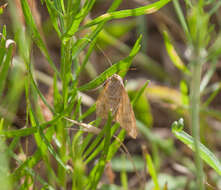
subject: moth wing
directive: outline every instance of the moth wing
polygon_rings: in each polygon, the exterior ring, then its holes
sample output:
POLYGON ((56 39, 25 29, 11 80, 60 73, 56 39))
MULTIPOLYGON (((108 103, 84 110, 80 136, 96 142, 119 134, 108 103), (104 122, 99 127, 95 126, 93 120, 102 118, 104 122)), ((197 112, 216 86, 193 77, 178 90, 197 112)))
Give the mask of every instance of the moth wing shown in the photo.
POLYGON ((115 116, 118 110, 119 105, 121 98, 122 90, 124 90, 124 88, 122 80, 119 75, 114 75, 107 80, 103 90, 98 97, 96 104, 96 115, 104 119, 107 119, 109 111, 113 112, 112 113, 112 116, 115 116))
POLYGON ((108 117, 108 113, 110 109, 110 107, 108 103, 108 95, 106 93, 106 88, 104 88, 101 93, 100 93, 96 102, 96 116, 99 117, 104 118, 102 119, 107 119, 108 117))
POLYGON ((130 136, 135 139, 137 136, 137 132, 136 121, 132 106, 130 102, 130 100, 127 93, 125 89, 122 90, 122 95, 121 100, 119 105, 118 110, 116 114, 115 119, 120 125, 121 127, 125 129, 130 136))

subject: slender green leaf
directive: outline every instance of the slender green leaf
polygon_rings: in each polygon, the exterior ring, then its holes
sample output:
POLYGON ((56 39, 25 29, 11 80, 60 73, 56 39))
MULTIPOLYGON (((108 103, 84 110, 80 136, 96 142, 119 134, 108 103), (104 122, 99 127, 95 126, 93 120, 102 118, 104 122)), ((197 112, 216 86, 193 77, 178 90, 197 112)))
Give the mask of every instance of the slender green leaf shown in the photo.
POLYGON ((136 93, 136 95, 131 102, 132 106, 136 105, 136 103, 139 99, 143 93, 150 81, 149 80, 147 81, 146 82, 142 88, 136 93))
POLYGON ((171 1, 169 0, 161 0, 154 3, 141 7, 134 9, 124 10, 113 12, 107 13, 96 18, 85 25, 84 24, 83 28, 89 27, 93 25, 97 24, 104 21, 106 22, 110 20, 115 19, 125 18, 131 16, 138 16, 146 14, 150 14, 155 12, 164 6, 171 1))
POLYGON ((219 93, 221 89, 221 84, 215 89, 214 90, 207 100, 203 103, 203 107, 208 107, 209 105, 219 93))
POLYGON ((0 131, 2 131, 4 126, 4 118, 1 118, 0 123, 0 131))
POLYGON ((204 90, 208 84, 216 69, 217 63, 218 63, 217 59, 216 59, 212 60, 212 61, 210 65, 210 67, 204 76, 203 75, 202 81, 200 85, 200 91, 202 94, 204 90))
POLYGON ((13 45, 10 45, 8 49, 7 48, 7 52, 5 52, 5 60, 3 62, 1 67, 0 68, 0 97, 1 97, 4 87, 5 81, 6 83, 6 78, 8 74, 8 69, 9 71, 10 64, 12 60, 12 56, 14 48, 13 45))
MULTIPOLYGON (((88 163, 94 159, 103 149, 105 139, 104 138, 101 142, 101 138, 104 136, 104 129, 103 129, 96 138, 84 154, 84 157, 88 156, 90 153, 90 156, 86 159, 85 163, 88 163), (98 146, 99 141, 100 143, 98 146), (95 148, 96 146, 96 150, 95 148)), ((111 128, 111 136, 113 136, 117 129, 118 129, 119 125, 116 124, 109 128, 111 128)), ((116 148, 115 146, 114 150, 116 148)))
POLYGON ((33 36, 33 38, 32 38, 35 42, 46 58, 51 66, 58 76, 60 76, 60 75, 52 60, 44 43, 42 39, 35 23, 32 15, 31 11, 27 2, 27 0, 22 0, 21 3, 24 16, 28 26, 29 26, 32 32, 33 36))
MULTIPOLYGON (((87 46, 90 42, 93 48, 93 44, 94 46, 97 39, 97 37, 100 32, 103 29, 104 23, 105 22, 101 23, 91 32, 91 33, 87 35, 83 38, 79 39, 76 43, 74 47, 73 45, 72 52, 72 57, 73 61, 76 57, 80 56, 79 55, 86 46, 87 46)), ((92 51, 91 49, 89 52, 92 51)), ((83 66, 84 68, 84 63, 83 66)))
POLYGON ((41 159, 41 152, 38 148, 38 150, 36 150, 34 154, 26 159, 23 163, 19 165, 11 175, 13 178, 14 179, 19 179, 19 176, 20 178, 23 174, 24 176, 24 168, 33 168, 41 159))
MULTIPOLYGON (((214 154, 205 146, 201 143, 199 141, 199 153, 201 158, 210 166, 220 175, 221 175, 221 164, 220 162, 214 154)), ((175 136, 181 141, 188 146, 191 150, 195 151, 194 148, 194 142, 193 137, 186 133, 182 130, 184 126, 183 121, 181 118, 178 122, 176 120, 172 125, 172 131, 175 136)))
POLYGON ((42 130, 43 130, 49 127, 54 124, 60 119, 64 116, 62 115, 60 115, 56 117, 50 121, 44 123, 39 125, 40 126, 36 126, 28 128, 24 128, 16 130, 6 130, 0 131, 0 136, 4 136, 8 138, 19 137, 26 136, 36 133, 38 131, 38 127, 42 128, 42 130))
POLYGON ((89 175, 91 182, 88 189, 96 189, 98 183, 101 177, 105 167, 107 161, 107 157, 111 141, 112 134, 111 133, 111 123, 112 119, 111 114, 109 114, 107 122, 103 130, 104 130, 105 134, 103 149, 103 150, 100 157, 99 161, 95 167, 92 170, 89 175))
POLYGON ((114 0, 112 4, 108 10, 107 12, 111 12, 116 10, 122 2, 122 0, 114 0))
POLYGON ((51 22, 52 20, 52 24, 57 33, 59 37, 61 37, 61 33, 59 29, 58 18, 59 14, 61 16, 63 16, 62 13, 59 12, 54 5, 52 1, 48 0, 45 0, 46 5, 50 16, 51 22))
POLYGON ((128 189, 128 181, 127 172, 125 171, 121 171, 121 183, 124 189, 128 189))
POLYGON ((6 25, 4 25, 2 29, 2 32, 0 34, 0 40, 1 38, 0 43, 0 69, 3 63, 3 59, 5 56, 6 46, 5 48, 6 38, 7 33, 6 30, 6 25))
POLYGON ((146 151, 145 156, 147 168, 148 171, 155 185, 155 186, 154 190, 160 190, 159 183, 158 184, 157 174, 154 164, 150 155, 150 153, 149 155, 146 151))
MULTIPOLYGON (((32 168, 28 167, 24 167, 23 169, 30 175, 34 178, 38 180, 43 186, 47 187, 47 189, 54 190, 54 188, 50 185, 45 180, 40 177, 41 176, 37 174, 32 168)), ((14 154, 12 150, 7 150, 8 154, 13 158, 17 161, 16 162, 20 164, 21 165, 23 164, 21 160, 19 158, 17 154, 16 156, 15 152, 14 154)))
POLYGON ((161 32, 163 33, 164 41, 166 48, 167 51, 170 58, 175 66, 176 67, 184 73, 186 74, 190 74, 190 72, 183 62, 182 61, 175 49, 175 48, 172 43, 168 32, 165 29, 161 32))
POLYGON ((73 18, 72 22, 65 33, 62 38, 62 41, 65 43, 78 31, 79 27, 80 24, 85 17, 92 8, 95 2, 95 0, 86 0, 84 4, 84 5, 79 12, 75 17, 76 18, 73 18))
POLYGON ((6 190, 10 190, 11 188, 11 184, 12 186, 11 180, 9 175, 6 175, 10 172, 9 167, 9 158, 7 152, 7 148, 4 138, 0 138, 0 177, 1 189, 6 190))
MULTIPOLYGON (((153 59, 145 54, 141 52, 140 51, 134 59, 135 63, 135 64, 146 70, 149 74, 158 78, 162 81, 166 81, 171 78, 159 64, 153 59)), ((131 51, 131 49, 129 46, 122 42, 116 37, 115 37, 109 33, 105 30, 102 30, 99 35, 99 38, 103 40, 110 45, 111 45, 118 50, 124 54, 129 54, 127 53, 131 51)))
MULTIPOLYGON (((110 161, 111 161, 111 160, 118 150, 119 148, 122 144, 124 140, 126 135, 126 131, 122 129, 118 135, 116 136, 114 141, 110 146, 109 151, 107 156, 107 160, 110 161)), ((118 124, 115 126, 119 126, 118 124)))
POLYGON ((103 83, 111 76, 116 73, 121 71, 121 73, 119 73, 119 75, 124 76, 131 64, 133 58, 138 52, 140 48, 140 46, 139 44, 141 39, 141 35, 136 42, 133 48, 130 53, 130 55, 126 58, 113 65, 107 69, 96 78, 88 83, 78 88, 79 91, 84 91, 93 89, 97 87, 103 83))
POLYGON ((33 110, 30 110, 30 115, 31 115, 30 117, 36 120, 35 121, 35 122, 38 129, 38 132, 40 136, 42 141, 46 146, 46 147, 51 154, 52 154, 55 159, 66 171, 68 170, 66 166, 63 162, 58 154, 57 154, 52 146, 45 135, 44 136, 43 130, 40 126, 39 128, 38 120, 37 122, 36 116, 34 116, 33 110))
POLYGON ((96 108, 96 104, 93 104, 86 112, 82 114, 79 118, 80 121, 92 114, 94 111, 95 113, 96 108))
POLYGON ((174 7, 176 11, 182 27, 188 38, 191 39, 189 30, 187 24, 187 22, 186 21, 183 13, 178 0, 174 0, 172 1, 174 6, 174 7))

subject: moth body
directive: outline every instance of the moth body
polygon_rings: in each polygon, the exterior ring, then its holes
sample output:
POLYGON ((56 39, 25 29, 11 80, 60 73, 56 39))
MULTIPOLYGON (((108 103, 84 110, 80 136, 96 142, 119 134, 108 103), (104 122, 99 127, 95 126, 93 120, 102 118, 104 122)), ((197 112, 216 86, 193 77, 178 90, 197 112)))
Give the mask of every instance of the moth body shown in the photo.
POLYGON ((100 94, 97 101, 96 106, 96 115, 104 119, 107 119, 109 111, 111 111, 112 115, 113 116, 115 121, 119 123, 121 127, 125 129, 129 135, 133 138, 136 138, 137 134, 136 126, 136 122, 133 110, 127 93, 124 87, 123 81, 121 77, 119 75, 115 74, 106 80, 103 91, 100 94))

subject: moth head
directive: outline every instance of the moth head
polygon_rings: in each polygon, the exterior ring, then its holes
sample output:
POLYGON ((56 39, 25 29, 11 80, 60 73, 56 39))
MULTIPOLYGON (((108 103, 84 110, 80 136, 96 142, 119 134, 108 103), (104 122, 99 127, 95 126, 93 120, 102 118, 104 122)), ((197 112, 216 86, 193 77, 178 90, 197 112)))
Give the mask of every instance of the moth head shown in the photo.
POLYGON ((121 77, 122 76, 116 75, 118 74, 114 74, 108 79, 114 82, 115 81, 120 82, 123 86, 123 81, 121 77))

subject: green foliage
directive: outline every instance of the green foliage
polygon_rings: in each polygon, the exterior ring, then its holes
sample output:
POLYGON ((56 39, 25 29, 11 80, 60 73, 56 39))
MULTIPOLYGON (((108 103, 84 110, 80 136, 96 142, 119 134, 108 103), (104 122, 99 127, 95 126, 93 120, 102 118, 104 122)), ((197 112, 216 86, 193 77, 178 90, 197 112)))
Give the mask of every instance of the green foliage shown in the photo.
MULTIPOLYGON (((189 135, 183 131, 184 125, 182 117, 178 122, 176 120, 172 125, 172 129, 173 133, 178 139, 184 143, 190 148, 194 151, 195 149, 194 144, 193 137, 189 135)), ((199 144, 199 149, 200 157, 210 166, 220 175, 221 175, 221 164, 217 158, 207 147, 200 143, 199 144)))
MULTIPOLYGON (((105 13, 92 19, 89 17, 97 2, 93 0, 42 0, 41 4, 46 6, 49 17, 47 21, 50 32, 55 33, 58 40, 60 53, 58 62, 52 55, 43 33, 27 0, 21 0, 21 9, 25 23, 21 21, 16 4, 12 1, 8 1, 8 5, 13 31, 9 31, 10 27, 2 26, 0 33, 0 149, 0 180, 2 189, 65 189, 70 188, 79 190, 84 189, 92 190, 99 189, 130 189, 130 174, 142 171, 146 165, 153 184, 147 182, 146 189, 178 189, 196 187, 200 190, 205 189, 204 177, 207 173, 203 169, 202 160, 221 176, 221 165, 219 160, 209 148, 214 148, 210 143, 203 145, 200 140, 207 143, 207 132, 210 125, 208 120, 215 119, 221 121, 220 111, 209 106, 220 92, 221 88, 220 82, 212 84, 211 80, 217 68, 221 52, 221 35, 219 31, 214 29, 211 19, 220 7, 221 3, 214 0, 184 1, 186 8, 184 13, 178 0, 172 1, 180 23, 179 29, 183 32, 184 45, 186 45, 185 60, 176 46, 174 34, 168 25, 172 24, 166 15, 156 20, 156 25, 162 34, 166 50, 174 66, 181 74, 181 80, 177 82, 160 64, 140 51, 141 45, 149 42, 140 35, 131 48, 119 39, 136 27, 136 20, 129 20, 122 25, 123 21, 119 19, 149 14, 156 12, 170 2, 170 0, 160 0, 132 9, 118 10, 123 0, 114 0, 105 13), (140 134, 138 142, 147 145, 152 154, 145 152, 144 157, 129 155, 123 142, 127 133, 119 127, 110 114, 106 122, 99 120, 91 121, 96 111, 96 102, 83 93, 99 88, 109 77, 116 73, 124 79, 133 61, 142 69, 153 77, 168 85, 173 84, 180 85, 178 90, 160 86, 148 86, 149 80, 138 90, 137 85, 135 89, 129 91, 136 117, 136 123, 140 134), (191 136, 184 132, 184 120, 172 123, 172 132, 181 142, 189 147, 195 153, 195 163, 191 162, 195 167, 197 182, 193 181, 188 185, 187 178, 182 176, 174 176, 161 173, 161 167, 163 163, 176 155, 171 165, 183 164, 186 157, 175 146, 174 140, 167 133, 166 138, 153 132, 154 126, 158 119, 152 112, 152 100, 167 109, 173 111, 173 117, 181 116, 190 123, 191 136), (97 45, 108 48, 111 46, 124 55, 121 59, 97 76, 95 72, 91 72, 91 80, 83 85, 79 82, 85 71, 96 71, 90 61, 97 45), (49 82, 40 75, 34 63, 33 49, 34 45, 45 58, 52 72, 49 82), (119 173, 121 186, 104 184, 102 178, 105 172, 107 163, 112 165, 112 169, 119 173), (81 126, 73 126, 65 117, 81 122, 88 121, 95 127, 99 127, 100 134, 88 132, 81 126), (22 128, 17 128, 16 123, 18 107, 21 103, 25 116, 25 121, 22 128), (53 90, 51 102, 40 87, 39 81, 49 85, 53 90), (29 151, 29 138, 33 139, 36 149, 29 151), (115 156, 122 147, 127 157, 115 156), (202 67, 208 62, 207 70, 202 78, 202 67), (42 177, 42 173, 36 170, 43 167, 46 177, 42 177), (120 21, 109 23, 112 20, 120 21)), ((0 15, 4 14, 5 5, 0 5, 0 15)))
POLYGON ((146 161, 147 168, 148 172, 153 180, 155 186, 154 189, 156 190, 160 190, 159 184, 158 182, 156 170, 153 163, 151 156, 146 152, 144 152, 146 161))
MULTIPOLYGON (((219 33, 215 34, 214 30, 214 25, 211 21, 211 17, 220 5, 212 1, 191 1, 187 0, 185 1, 186 7, 186 12, 183 11, 178 1, 174 0, 173 3, 183 31, 185 35, 186 49, 186 57, 189 65, 184 65, 182 58, 178 55, 174 41, 170 33, 165 25, 159 26, 163 35, 166 48, 170 58, 177 69, 179 69, 184 76, 180 82, 181 102, 183 112, 189 119, 191 130, 193 137, 185 135, 182 130, 183 124, 181 121, 173 124, 173 128, 172 130, 178 138, 194 150, 195 163, 196 167, 197 185, 198 189, 205 189, 204 184, 204 174, 201 158, 205 161, 217 171, 218 166, 214 166, 217 161, 209 150, 200 143, 200 140, 205 140, 206 130, 205 126, 209 127, 209 125, 203 117, 201 120, 202 115, 207 118, 209 116, 203 114, 205 109, 210 109, 212 108, 207 108, 217 95, 220 90, 220 88, 218 84, 210 93, 205 102, 203 102, 203 96, 208 93, 206 92, 210 85, 209 82, 214 74, 218 58, 220 54, 220 45, 218 45, 220 40, 219 33), (202 68, 208 61, 208 69, 202 78, 202 68), (210 10, 206 10, 206 6, 210 4, 211 5, 210 10), (209 159, 207 155, 212 155, 209 159)), ((219 111, 212 109, 215 112, 219 111)))
MULTIPOLYGON (((7 147, 5 143, 5 139, 1 137, 0 138, 0 153, 1 151, 0 158, 0 181, 2 185, 1 188, 4 189, 11 189, 11 180, 9 175, 5 175, 9 173, 9 162, 8 155, 9 157, 7 150, 6 152, 7 148, 7 147)), ((1 118, 0 125, 0 132, 3 128, 3 124, 4 120, 2 119, 1 118)))
POLYGON ((149 83, 149 81, 147 81, 141 89, 137 92, 129 92, 130 95, 134 97, 131 103, 135 111, 136 117, 139 120, 145 124, 146 126, 151 127, 153 123, 153 119, 150 106, 147 98, 144 92, 149 83))
MULTIPOLYGON (((110 162, 122 144, 126 134, 125 130, 115 133, 119 128, 118 124, 112 125, 113 118, 110 115, 106 123, 102 128, 98 135, 82 132, 80 125, 78 131, 74 133, 70 137, 71 128, 70 123, 63 118, 66 117, 81 121, 95 112, 96 104, 91 105, 86 111, 82 111, 82 106, 83 98, 79 97, 80 91, 86 91, 94 89, 104 83, 106 79, 116 73, 123 77, 125 76, 132 62, 133 58, 137 55, 140 48, 141 36, 138 39, 131 50, 127 52, 128 56, 107 69, 97 77, 86 84, 79 87, 79 78, 82 73, 87 67, 91 55, 95 48, 97 41, 99 35, 103 29, 106 22, 110 20, 152 13, 158 10, 169 2, 169 0, 162 0, 139 8, 128 10, 116 11, 122 0, 115 0, 107 11, 107 13, 84 24, 96 1, 87 0, 83 2, 79 0, 75 1, 69 0, 65 1, 49 0, 42 1, 46 6, 49 15, 50 21, 60 41, 60 63, 59 68, 55 65, 54 60, 50 54, 43 36, 28 2, 29 1, 25 0, 21 2, 21 9, 23 13, 26 26, 25 31, 23 24, 18 16, 16 4, 9 2, 9 8, 12 19, 13 29, 15 36, 15 41, 7 40, 6 26, 2 29, 0 45, 0 97, 3 98, 0 106, 8 111, 12 114, 11 118, 1 113, 1 117, 5 118, 5 122, 2 120, 0 128, 1 146, 2 150, 7 148, 4 141, 11 139, 5 154, 1 154, 0 161, 1 169, 4 164, 4 172, 10 174, 3 178, 0 171, 1 178, 5 181, 5 189, 15 189, 17 184, 19 189, 24 189, 35 188, 36 184, 40 184, 41 189, 56 189, 57 187, 65 189, 70 179, 72 180, 72 189, 97 189, 99 183, 104 172, 106 163, 110 162), (32 43, 35 44, 46 59, 53 71, 52 87, 53 89, 53 103, 48 101, 47 97, 41 91, 36 76, 36 71, 32 58, 32 43), (23 106, 26 116, 26 122, 24 127, 20 129, 16 129, 11 122, 13 121, 21 95, 24 91, 26 104, 23 106), (22 146, 21 136, 25 138, 32 136, 37 148, 30 154, 26 154, 26 150, 22 146), (35 169, 38 165, 46 169, 47 178, 43 178, 35 169), (16 160, 16 167, 9 170, 8 163, 10 159, 16 160), (77 34, 87 27, 88 29, 81 38, 77 34), (15 43, 18 48, 18 58, 13 56, 15 52, 15 43), (23 156, 22 160, 15 152, 16 149, 23 156), (89 163, 93 165, 90 171, 86 171, 89 163), (45 118, 45 110, 49 114, 49 119, 45 118), (12 60, 16 66, 10 69, 12 60), (85 52, 83 59, 79 58, 85 52), (98 164, 94 165, 95 160, 98 164)), ((101 123, 97 120, 92 123, 97 127, 101 123)), ((141 95, 146 85, 138 94, 137 99, 141 95)), ((127 180, 124 176, 124 187, 126 187, 127 180)))
POLYGON ((1 65, 0 69, 0 95, 1 97, 4 89, 6 78, 8 74, 10 66, 10 63, 12 58, 12 54, 15 49, 15 42, 11 42, 10 40, 7 40, 6 26, 4 26, 1 34, 0 51, 0 61, 1 65))
POLYGON ((99 23, 105 21, 105 22, 110 20, 123 18, 131 16, 138 16, 146 14, 149 14, 155 12, 164 6, 171 1, 169 0, 162 0, 145 6, 130 10, 125 10, 108 13, 100 16, 91 21, 84 26, 84 28, 87 27, 89 27, 99 23))
POLYGON ((134 163, 134 165, 133 164, 130 160, 125 157, 125 155, 121 156, 117 156, 113 158, 111 162, 112 168, 114 171, 118 171, 133 172, 135 168, 138 172, 139 170, 143 170, 145 163, 143 159, 142 158, 142 157, 134 155, 132 158, 132 159, 134 163), (134 167, 135 165, 135 167, 134 169, 134 167))
POLYGON ((168 54, 173 62, 173 63, 175 66, 176 67, 184 73, 186 74, 190 74, 190 72, 176 52, 174 46, 173 48, 173 43, 172 45, 170 37, 166 29, 163 30, 163 35, 166 48, 166 49, 168 53, 168 54))
POLYGON ((139 37, 132 50, 131 51, 130 55, 126 58, 113 65, 107 69, 101 74, 96 78, 88 83, 80 87, 79 86, 79 91, 83 91, 93 89, 97 87, 103 83, 111 76, 116 73, 120 73, 119 74, 122 78, 126 73, 130 66, 132 62, 133 57, 136 55, 140 48, 140 45, 139 45, 141 38, 141 36, 139 37))

